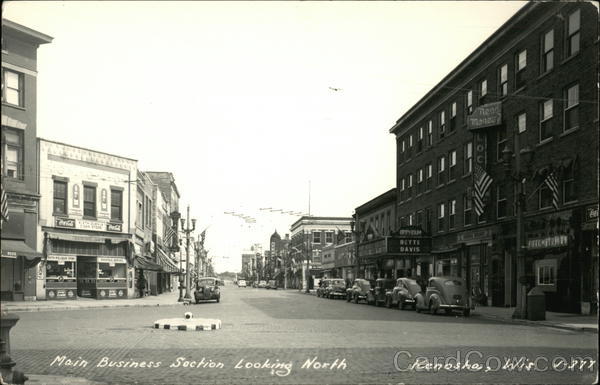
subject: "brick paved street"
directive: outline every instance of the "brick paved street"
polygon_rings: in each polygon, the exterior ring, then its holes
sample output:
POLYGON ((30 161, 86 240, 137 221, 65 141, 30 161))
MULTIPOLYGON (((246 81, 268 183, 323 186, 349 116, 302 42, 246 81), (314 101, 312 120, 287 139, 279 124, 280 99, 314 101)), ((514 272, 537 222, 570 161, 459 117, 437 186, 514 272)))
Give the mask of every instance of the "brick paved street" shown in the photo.
POLYGON ((595 377, 596 363, 593 371, 565 369, 561 359, 556 359, 556 370, 543 370, 555 359, 590 356, 596 361, 596 334, 514 324, 498 323, 480 318, 424 314, 324 299, 291 291, 275 291, 227 286, 223 290, 221 303, 206 303, 190 306, 180 305, 137 308, 118 308, 18 313, 21 319, 11 334, 12 356, 24 373, 81 377, 112 384, 135 383, 141 384, 264 383, 300 384, 343 383, 471 383, 475 382, 514 383, 591 383, 595 377), (224 324, 222 330, 207 332, 185 332, 152 329, 152 323, 159 318, 182 317, 185 311, 192 311, 195 317, 220 318, 224 324), (440 370, 428 372, 404 369, 420 355, 428 357, 457 357, 462 365, 461 371, 440 370), (499 365, 496 356, 504 365, 504 357, 523 357, 532 360, 540 356, 538 371, 494 369, 499 365), (492 371, 479 370, 473 365, 487 360, 492 371), (472 350, 468 363, 464 357, 472 350))

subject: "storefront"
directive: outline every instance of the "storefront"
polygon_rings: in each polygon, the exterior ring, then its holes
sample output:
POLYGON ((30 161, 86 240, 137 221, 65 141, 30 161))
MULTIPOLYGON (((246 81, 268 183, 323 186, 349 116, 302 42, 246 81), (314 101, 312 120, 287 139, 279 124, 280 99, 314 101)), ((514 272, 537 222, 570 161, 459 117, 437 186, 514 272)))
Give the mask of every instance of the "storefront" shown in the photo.
POLYGON ((78 256, 77 261, 77 290, 79 296, 100 299, 122 299, 127 297, 127 263, 124 257, 116 257, 100 256, 96 257, 88 256, 78 256))
POLYGON ((41 258, 42 254, 34 250, 30 247, 22 240, 18 240, 2 239, 1 245, 0 272, 0 296, 2 301, 21 301, 25 299, 24 283, 26 279, 26 272, 30 270, 35 270, 41 258))
POLYGON ((598 314, 598 308, 599 272, 599 243, 598 220, 598 204, 587 206, 584 211, 583 222, 581 227, 582 233, 581 244, 582 262, 583 266, 582 271, 581 287, 582 293, 581 314, 598 314))
POLYGON ((46 298, 50 300, 57 299, 77 299, 77 257, 73 255, 67 255, 49 254, 46 259, 45 268, 46 272, 45 289, 46 298))

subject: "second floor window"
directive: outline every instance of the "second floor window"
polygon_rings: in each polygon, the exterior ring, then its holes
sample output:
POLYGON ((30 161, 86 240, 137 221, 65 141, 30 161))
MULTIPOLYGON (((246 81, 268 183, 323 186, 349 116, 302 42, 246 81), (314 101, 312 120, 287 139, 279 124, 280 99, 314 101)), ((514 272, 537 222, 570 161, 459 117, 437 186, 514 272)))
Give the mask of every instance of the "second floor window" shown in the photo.
POLYGON ((575 177, 574 173, 575 169, 571 163, 571 166, 565 170, 563 179, 562 183, 563 191, 563 203, 567 203, 572 202, 577 200, 577 193, 575 181, 575 177))
POLYGON ((553 107, 553 99, 548 99, 540 104, 540 120, 539 141, 541 142, 552 137, 552 129, 553 107))
POLYGON ((67 183, 63 181, 54 180, 53 185, 53 214, 58 215, 67 215, 67 183))
POLYGON ((446 160, 445 156, 442 156, 438 158, 438 185, 440 185, 446 182, 445 172, 446 166, 446 160))
POLYGON ((538 191, 538 208, 541 209, 552 207, 552 195, 551 191, 545 183, 543 183, 540 187, 538 191))
POLYGON ((2 69, 2 102, 5 103, 17 106, 22 107, 24 106, 23 95, 23 74, 6 69, 2 69))
POLYGON ((522 50, 516 55, 515 60, 515 88, 518 89, 525 85, 525 70, 527 63, 527 50, 522 50))
POLYGON ((321 242, 321 233, 317 231, 312 233, 313 237, 313 243, 317 243, 320 244, 321 242))
POLYGON ((438 229, 437 227, 438 232, 441 232, 445 230, 445 222, 446 210, 445 203, 442 203, 438 204, 438 229))
POLYGON ((123 204, 122 195, 122 191, 113 189, 111 189, 111 196, 110 200, 111 212, 111 220, 122 221, 122 202, 123 204))
POLYGON ((564 112, 564 131, 576 128, 579 124, 578 105, 579 107, 579 88, 578 83, 572 86, 567 88, 564 93, 564 98, 566 102, 564 112))
POLYGON ((464 216, 463 220, 464 226, 468 226, 473 224, 473 219, 472 202, 471 198, 468 194, 464 194, 463 197, 464 216))
POLYGON ((5 166, 4 168, 5 176, 9 178, 22 179, 24 178, 23 168, 24 162, 23 160, 24 156, 24 145, 23 138, 24 134, 23 130, 4 127, 2 127, 2 156, 4 156, 5 166))
POLYGON ((84 185, 84 217, 91 217, 96 218, 96 187, 92 186, 84 185))
POLYGON ((567 52, 567 58, 579 52, 580 47, 580 10, 576 10, 576 11, 569 15, 567 22, 568 26, 568 33, 566 45, 567 52))
POLYGON ((325 232, 325 242, 328 243, 333 243, 333 241, 334 233, 329 231, 327 232, 325 232))
POLYGON ((464 145, 463 168, 463 174, 466 175, 472 172, 473 160, 473 146, 472 142, 468 142, 464 145))
POLYGON ((449 210, 448 216, 449 224, 449 228, 452 229, 455 227, 456 204, 456 201, 457 200, 453 199, 449 201, 448 206, 448 212, 449 210))
POLYGON ((543 73, 547 72, 553 69, 554 59, 554 30, 550 30, 542 36, 542 50, 541 67, 542 65, 541 72, 543 73))
POLYGON ((502 97, 508 95, 508 67, 506 63, 499 68, 498 79, 499 80, 498 87, 499 93, 501 98, 502 97))

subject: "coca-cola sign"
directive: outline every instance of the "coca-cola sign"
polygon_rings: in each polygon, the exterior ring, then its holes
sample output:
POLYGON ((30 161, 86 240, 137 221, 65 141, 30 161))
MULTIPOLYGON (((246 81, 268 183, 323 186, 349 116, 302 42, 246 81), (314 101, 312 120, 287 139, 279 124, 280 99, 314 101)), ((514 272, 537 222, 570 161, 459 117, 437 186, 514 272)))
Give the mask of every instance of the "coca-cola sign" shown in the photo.
POLYGON ((108 231, 117 232, 122 232, 122 224, 116 223, 108 223, 106 226, 106 230, 108 231))
POLYGON ((56 218, 55 221, 55 226, 58 227, 75 228, 76 226, 75 222, 76 223, 74 219, 66 218, 56 218))

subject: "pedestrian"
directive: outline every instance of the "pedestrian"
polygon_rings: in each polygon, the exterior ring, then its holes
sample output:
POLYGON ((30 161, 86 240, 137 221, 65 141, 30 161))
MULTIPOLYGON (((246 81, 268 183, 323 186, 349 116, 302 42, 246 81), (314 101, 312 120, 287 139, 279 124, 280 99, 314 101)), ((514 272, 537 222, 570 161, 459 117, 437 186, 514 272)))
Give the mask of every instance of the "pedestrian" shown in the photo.
POLYGON ((137 280, 138 285, 139 295, 142 299, 145 295, 146 289, 146 281, 145 276, 143 270, 140 270, 139 273, 138 282, 137 280))

